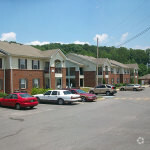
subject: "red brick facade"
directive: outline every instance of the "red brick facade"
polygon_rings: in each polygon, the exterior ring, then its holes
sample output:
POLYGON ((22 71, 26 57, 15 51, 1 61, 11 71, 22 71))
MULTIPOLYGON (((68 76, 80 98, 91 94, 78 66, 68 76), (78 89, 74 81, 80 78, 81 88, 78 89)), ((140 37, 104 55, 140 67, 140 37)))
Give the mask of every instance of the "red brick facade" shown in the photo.
POLYGON ((96 85, 96 72, 94 71, 85 71, 84 74, 84 86, 87 87, 95 87, 96 85))
POLYGON ((66 68, 62 68, 62 88, 66 88, 66 68))
POLYGON ((78 88, 80 87, 79 82, 79 71, 76 71, 75 74, 75 81, 76 85, 75 83, 77 89, 78 88))
POLYGON ((12 80, 13 85, 11 87, 11 70, 6 70, 6 93, 11 93, 11 88, 13 88, 12 91, 13 89, 12 93, 13 92, 17 90, 25 91, 29 93, 31 93, 31 89, 33 88, 33 79, 39 79, 40 88, 43 88, 44 82, 44 75, 43 71, 39 70, 25 70, 13 69, 12 72, 12 76, 13 82, 12 80), (26 79, 27 82, 26 89, 21 89, 20 86, 20 79, 26 79))

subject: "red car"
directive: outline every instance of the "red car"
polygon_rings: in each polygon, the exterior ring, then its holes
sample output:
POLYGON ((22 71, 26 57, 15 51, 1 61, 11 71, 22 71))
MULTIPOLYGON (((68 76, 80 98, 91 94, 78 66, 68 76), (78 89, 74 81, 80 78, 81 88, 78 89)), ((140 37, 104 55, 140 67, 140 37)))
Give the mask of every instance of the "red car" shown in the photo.
POLYGON ((37 98, 33 97, 30 95, 26 93, 14 93, 10 94, 4 97, 5 98, 0 98, 0 104, 1 106, 5 106, 14 107, 18 110, 22 108, 28 107, 32 108, 37 105, 38 105, 38 103, 37 98))
POLYGON ((80 89, 69 89, 69 92, 70 90, 72 94, 79 94, 81 96, 81 100, 84 101, 93 101, 97 99, 96 95, 95 94, 91 94, 87 93, 84 91, 80 89))

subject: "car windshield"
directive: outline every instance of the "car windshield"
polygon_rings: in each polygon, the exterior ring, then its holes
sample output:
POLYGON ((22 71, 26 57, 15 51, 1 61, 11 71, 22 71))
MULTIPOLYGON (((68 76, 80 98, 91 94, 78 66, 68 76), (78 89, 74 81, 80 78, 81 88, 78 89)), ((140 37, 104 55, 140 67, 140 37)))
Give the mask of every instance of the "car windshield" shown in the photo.
POLYGON ((76 91, 81 94, 83 93, 87 93, 85 91, 78 89, 76 91))
POLYGON ((67 95, 72 94, 70 91, 63 91, 64 95, 67 95))
POLYGON ((23 98, 28 98, 33 97, 31 95, 24 93, 26 94, 18 94, 23 98))

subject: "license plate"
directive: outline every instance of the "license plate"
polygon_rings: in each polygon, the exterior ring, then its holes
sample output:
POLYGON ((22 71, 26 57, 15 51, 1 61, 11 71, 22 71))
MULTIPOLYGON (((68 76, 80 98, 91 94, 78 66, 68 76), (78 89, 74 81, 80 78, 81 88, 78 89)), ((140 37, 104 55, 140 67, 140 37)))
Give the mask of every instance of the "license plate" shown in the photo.
POLYGON ((29 101, 32 102, 34 102, 34 100, 29 101))

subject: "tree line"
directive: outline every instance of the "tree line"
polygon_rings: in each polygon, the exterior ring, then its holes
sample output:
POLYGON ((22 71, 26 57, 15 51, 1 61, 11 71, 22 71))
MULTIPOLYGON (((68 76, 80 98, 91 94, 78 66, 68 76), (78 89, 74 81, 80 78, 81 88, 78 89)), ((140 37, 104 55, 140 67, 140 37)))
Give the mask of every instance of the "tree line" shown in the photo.
MULTIPOLYGON (((131 49, 133 48, 128 49, 124 47, 117 48, 112 46, 112 47, 101 46, 100 48, 99 46, 99 58, 106 58, 118 61, 119 62, 126 64, 132 64, 137 63, 139 67, 139 76, 142 76, 146 74, 150 73, 150 69, 147 69, 147 62, 149 61, 149 57, 150 49, 143 50, 139 49, 131 49)), ((97 46, 85 44, 84 45, 76 44, 66 44, 54 43, 50 43, 52 44, 40 45, 32 46, 43 51, 47 50, 56 49, 61 49, 64 54, 73 53, 85 55, 90 56, 97 57, 97 46)))

